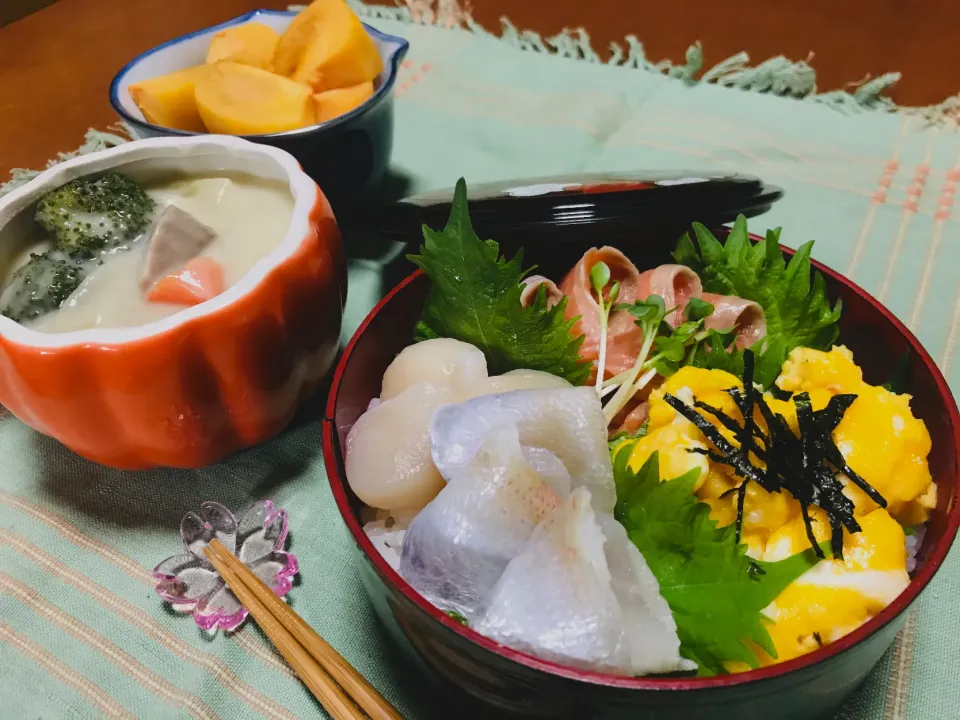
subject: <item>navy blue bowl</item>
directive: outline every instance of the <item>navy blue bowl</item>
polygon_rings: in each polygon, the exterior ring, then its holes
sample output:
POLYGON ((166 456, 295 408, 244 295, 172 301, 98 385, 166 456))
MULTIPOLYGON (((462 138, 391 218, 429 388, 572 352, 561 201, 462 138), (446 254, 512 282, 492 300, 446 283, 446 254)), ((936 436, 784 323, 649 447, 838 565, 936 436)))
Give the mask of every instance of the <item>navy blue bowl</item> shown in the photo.
MULTIPOLYGON (((348 113, 318 125, 279 133, 243 136, 248 140, 277 147, 292 154, 321 188, 335 206, 366 195, 378 187, 388 166, 392 149, 394 86, 401 63, 410 46, 406 39, 382 33, 367 25, 363 25, 376 44, 384 63, 384 70, 377 79, 375 93, 365 103, 348 113)), ((136 57, 118 72, 110 85, 110 102, 115 110, 140 138, 202 134, 163 127, 147 122, 129 94, 128 88, 131 84, 204 63, 211 37, 222 29, 257 21, 282 33, 296 13, 284 11, 256 10, 218 25, 191 33, 162 44, 136 57)))

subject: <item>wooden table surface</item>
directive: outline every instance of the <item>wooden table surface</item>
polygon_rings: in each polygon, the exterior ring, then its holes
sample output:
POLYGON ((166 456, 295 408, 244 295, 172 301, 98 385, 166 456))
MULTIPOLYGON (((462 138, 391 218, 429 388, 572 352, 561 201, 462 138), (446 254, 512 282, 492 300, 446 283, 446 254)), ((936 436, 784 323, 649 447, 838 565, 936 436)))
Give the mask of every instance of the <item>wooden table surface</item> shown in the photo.
MULTIPOLYGON (((960 4, 954 0, 926 0, 921 4, 902 0, 774 2, 768 0, 656 2, 649 0, 472 0, 474 18, 487 28, 499 29, 498 17, 508 15, 518 28, 532 28, 548 35, 563 27, 586 26, 598 51, 631 32, 645 43, 648 57, 681 60, 690 41, 702 41, 708 66, 744 49, 757 61, 779 54, 798 60, 813 52, 821 89, 832 89, 867 76, 898 69, 906 75, 892 97, 902 104, 932 104, 960 91, 960 44, 954 34, 960 23, 960 4)), ((108 103, 107 88, 114 73, 132 57, 167 39, 220 22, 258 7, 284 8, 288 3, 268 0, 61 0, 0 30, 0 178, 12 167, 39 167, 57 152, 77 147, 87 127, 105 127, 117 119, 108 103)))

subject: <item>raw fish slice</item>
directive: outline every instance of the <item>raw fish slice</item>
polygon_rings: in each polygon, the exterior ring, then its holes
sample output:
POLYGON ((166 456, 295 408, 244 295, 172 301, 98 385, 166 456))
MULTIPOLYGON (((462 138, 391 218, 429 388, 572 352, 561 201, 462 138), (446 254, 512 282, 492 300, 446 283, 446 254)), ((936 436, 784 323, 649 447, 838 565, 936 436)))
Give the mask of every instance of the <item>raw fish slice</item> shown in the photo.
POLYGON ((676 627, 667 604, 660 595, 656 580, 622 527, 610 516, 595 514, 588 491, 581 487, 535 530, 522 553, 510 562, 493 590, 486 611, 474 627, 479 632, 499 642, 534 655, 575 667, 631 675, 690 669, 696 666, 680 657, 676 627))
POLYGON ((550 389, 569 388, 573 387, 569 382, 558 376, 543 371, 523 369, 509 371, 501 375, 485 378, 470 389, 469 397, 476 397, 484 395, 497 394, 518 390, 537 389, 550 389))
POLYGON ((553 488, 560 498, 564 498, 569 495, 572 483, 571 477, 560 459, 551 452, 543 448, 531 447, 521 447, 523 456, 537 475, 553 488))
POLYGON ((505 425, 485 435, 481 445, 468 462, 454 467, 446 486, 412 521, 404 537, 399 572, 415 589, 436 606, 445 610, 454 610, 471 620, 481 611, 491 590, 510 560, 520 552, 536 526, 555 509, 562 499, 553 486, 563 483, 544 456, 531 457, 550 479, 541 478, 524 455, 516 426, 505 425))
POLYGON ((371 507, 393 510, 402 509, 420 509, 433 499, 444 486, 444 481, 431 459, 430 419, 438 405, 451 399, 450 393, 443 388, 426 382, 420 382, 409 387, 397 396, 373 406, 359 418, 348 434, 346 442, 345 467, 348 482, 360 500, 371 507))
POLYGON ((533 275, 523 279, 522 283, 523 287, 520 299, 522 307, 528 307, 533 305, 541 286, 545 286, 546 290, 546 307, 550 308, 556 305, 563 299, 564 295, 555 283, 551 280, 543 276, 537 275, 533 275))
POLYGON ((598 510, 612 515, 615 502, 615 490, 612 478, 612 469, 607 442, 607 430, 599 398, 593 388, 580 388, 523 390, 474 398, 460 404, 443 406, 434 414, 430 428, 433 460, 443 477, 449 480, 456 471, 470 463, 492 431, 498 427, 517 427, 521 446, 547 449, 560 459, 572 479, 572 487, 586 487, 590 489, 598 510))
POLYGON ((666 321, 674 328, 680 325, 684 320, 684 309, 688 301, 692 298, 700 298, 702 293, 702 286, 699 276, 687 266, 672 264, 665 264, 640 274, 638 286, 638 295, 642 300, 651 295, 658 295, 663 298, 665 305, 667 309, 675 308, 677 309, 666 317, 666 321))
POLYGON ((702 293, 702 299, 714 305, 714 312, 706 318, 705 324, 707 328, 725 331, 734 330, 737 348, 748 348, 766 336, 766 321, 764 311, 758 303, 733 296, 724 296, 708 293, 702 293))
POLYGON ((453 339, 441 338, 424 341, 407 347, 397 355, 384 374, 380 399, 386 400, 396 396, 414 384, 421 382, 428 382, 435 386, 449 389, 465 395, 468 388, 481 382, 487 378, 487 365, 484 353, 471 344, 453 339))
POLYGON ((523 551, 509 563, 493 590, 485 613, 473 627, 483 635, 519 650, 573 667, 627 674, 631 673, 631 653, 624 627, 625 619, 611 585, 611 577, 604 553, 605 538, 593 510, 589 491, 580 487, 547 519, 536 529, 523 551))
MULTIPOLYGON (((606 247, 589 249, 577 264, 569 271, 560 284, 560 289, 569 299, 564 311, 567 319, 579 318, 571 331, 573 336, 583 334, 585 338, 578 352, 583 359, 596 363, 599 355, 600 329, 599 307, 590 280, 590 270, 600 261, 607 264, 611 272, 611 280, 621 283, 618 302, 628 304, 647 297, 640 289, 640 273, 630 260, 617 249, 606 247)), ((614 311, 609 316, 606 347, 605 376, 611 377, 633 366, 642 345, 643 335, 633 316, 624 311, 614 311)))
POLYGON ((696 669, 696 664, 680 656, 679 651, 680 644, 675 621, 668 605, 660 593, 658 582, 638 549, 630 540, 624 528, 612 516, 602 516, 599 522, 606 540, 605 555, 612 581, 612 588, 623 614, 624 628, 630 650, 630 670, 636 675, 696 669))
POLYGON ((197 256, 216 238, 216 232, 196 219, 193 215, 172 204, 164 209, 158 218, 148 240, 143 269, 139 282, 141 290, 146 291, 163 277, 180 268, 197 256))

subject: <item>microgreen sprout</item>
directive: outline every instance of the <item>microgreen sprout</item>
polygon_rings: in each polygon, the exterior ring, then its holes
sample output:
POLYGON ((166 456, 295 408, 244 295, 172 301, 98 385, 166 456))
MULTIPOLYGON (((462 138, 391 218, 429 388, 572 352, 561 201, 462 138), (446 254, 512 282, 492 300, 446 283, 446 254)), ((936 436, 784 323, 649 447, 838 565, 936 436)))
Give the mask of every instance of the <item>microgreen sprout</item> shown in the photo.
POLYGON ((611 274, 609 266, 602 261, 595 264, 590 271, 590 277, 594 292, 596 293, 600 316, 600 333, 596 388, 598 394, 602 394, 606 357, 607 329, 610 313, 619 295, 620 285, 618 281, 611 282, 611 274), (603 292, 606 291, 606 299, 603 292))
POLYGON ((651 295, 644 301, 618 307, 634 316, 635 322, 643 331, 644 341, 634 366, 628 370, 609 380, 601 392, 601 398, 616 388, 616 392, 603 409, 608 425, 626 405, 632 397, 643 389, 658 375, 667 377, 673 374, 682 366, 690 363, 698 345, 708 338, 726 348, 732 341, 732 333, 724 333, 704 327, 705 320, 714 312, 714 305, 699 298, 692 298, 684 308, 685 321, 674 329, 664 321, 676 308, 667 309, 661 296, 651 295))

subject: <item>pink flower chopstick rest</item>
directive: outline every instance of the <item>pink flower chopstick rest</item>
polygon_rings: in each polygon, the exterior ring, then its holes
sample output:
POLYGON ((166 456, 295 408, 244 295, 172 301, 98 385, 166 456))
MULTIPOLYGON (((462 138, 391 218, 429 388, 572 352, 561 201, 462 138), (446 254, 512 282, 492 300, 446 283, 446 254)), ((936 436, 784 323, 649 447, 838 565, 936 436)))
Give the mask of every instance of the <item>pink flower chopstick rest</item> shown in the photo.
POLYGON ((158 595, 179 611, 191 613, 197 625, 203 630, 215 632, 218 628, 228 632, 238 629, 249 613, 203 554, 204 549, 211 540, 216 538, 281 598, 292 588, 293 578, 298 572, 298 564, 295 556, 284 549, 288 532, 288 514, 267 499, 254 504, 238 521, 225 506, 210 501, 202 503, 198 513, 191 511, 181 520, 180 533, 186 552, 167 558, 153 570, 158 595))

